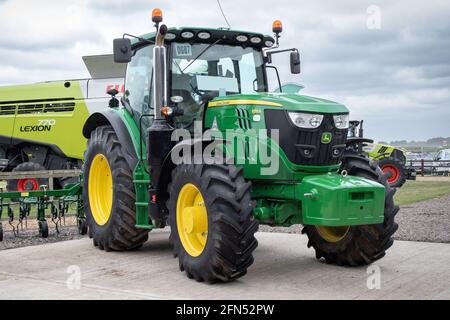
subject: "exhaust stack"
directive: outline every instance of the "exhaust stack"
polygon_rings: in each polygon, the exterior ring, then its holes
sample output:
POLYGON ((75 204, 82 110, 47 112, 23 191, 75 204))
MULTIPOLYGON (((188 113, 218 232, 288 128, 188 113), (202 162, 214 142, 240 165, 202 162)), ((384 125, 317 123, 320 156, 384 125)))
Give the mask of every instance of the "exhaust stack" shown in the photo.
POLYGON ((162 108, 167 106, 167 62, 166 50, 164 42, 165 36, 167 33, 167 26, 163 24, 158 29, 158 33, 156 39, 155 46, 153 50, 153 63, 154 77, 153 81, 154 85, 153 87, 154 111, 155 120, 163 119, 163 116, 161 112, 162 108))

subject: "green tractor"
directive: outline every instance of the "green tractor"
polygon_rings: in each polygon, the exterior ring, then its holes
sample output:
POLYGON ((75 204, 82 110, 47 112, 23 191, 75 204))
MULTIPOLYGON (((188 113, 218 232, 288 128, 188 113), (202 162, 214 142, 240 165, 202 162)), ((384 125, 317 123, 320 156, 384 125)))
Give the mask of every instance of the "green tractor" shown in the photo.
POLYGON ((416 180, 416 172, 414 168, 408 168, 405 150, 392 146, 384 144, 375 144, 373 140, 368 139, 364 139, 364 133, 363 125, 364 121, 350 121, 349 130, 349 139, 357 142, 353 145, 353 149, 356 146, 357 151, 366 155, 371 159, 377 161, 380 168, 387 176, 387 180, 391 187, 396 188, 402 187, 407 180, 416 180))
POLYGON ((382 171, 373 161, 355 152, 346 152, 349 111, 344 105, 322 99, 293 94, 268 92, 267 71, 274 68, 271 64, 273 55, 289 51, 292 74, 300 74, 300 58, 297 49, 279 50, 278 41, 282 27, 278 20, 274 25, 275 38, 258 33, 223 29, 193 28, 169 28, 161 24, 162 18, 159 10, 155 10, 153 16, 156 32, 137 37, 125 36, 114 41, 115 62, 128 64, 122 105, 113 100, 109 110, 90 115, 82 132, 88 140, 84 166, 83 198, 93 244, 106 251, 119 251, 137 249, 147 241, 149 230, 170 226, 170 240, 181 269, 190 278, 205 282, 231 281, 245 275, 254 260, 253 253, 257 246, 256 234, 259 223, 277 226, 304 225, 303 233, 309 238, 308 247, 313 247, 317 258, 338 265, 359 266, 369 264, 383 257, 393 242, 392 236, 399 226, 393 221, 398 209, 393 200, 395 190, 390 188, 382 171))

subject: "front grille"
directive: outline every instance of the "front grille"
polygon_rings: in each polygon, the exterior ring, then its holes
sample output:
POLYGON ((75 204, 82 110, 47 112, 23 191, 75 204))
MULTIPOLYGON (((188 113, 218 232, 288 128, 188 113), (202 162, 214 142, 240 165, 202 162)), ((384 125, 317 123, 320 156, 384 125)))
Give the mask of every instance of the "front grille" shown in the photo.
POLYGON ((9 106, 0 106, 0 115, 15 115, 16 106, 12 106, 8 105, 9 106))
POLYGON ((37 113, 58 112, 70 112, 74 111, 75 106, 75 102, 56 102, 58 103, 51 102, 53 103, 39 104, 29 104, 19 105, 18 108, 18 114, 30 114, 37 113))
POLYGON ((74 98, 66 98, 64 99, 40 100, 29 101, 25 101, 3 102, 0 106, 0 116, 3 115, 28 114, 32 114, 56 112, 74 112, 76 104, 74 98), (9 105, 3 105, 7 103, 9 105))
POLYGON ((269 109, 265 111, 266 126, 268 130, 268 134, 271 134, 270 129, 279 129, 279 145, 291 162, 299 165, 322 166, 339 164, 341 160, 345 147, 348 131, 347 129, 342 130, 338 129, 334 126, 332 115, 325 115, 322 123, 320 127, 316 129, 305 129, 296 127, 290 120, 286 111, 269 109), (332 141, 328 144, 322 143, 322 135, 326 132, 332 133, 332 141))
POLYGON ((247 130, 251 129, 251 125, 250 116, 248 110, 243 108, 236 108, 236 116, 238 120, 239 129, 240 128, 246 130, 247 130))

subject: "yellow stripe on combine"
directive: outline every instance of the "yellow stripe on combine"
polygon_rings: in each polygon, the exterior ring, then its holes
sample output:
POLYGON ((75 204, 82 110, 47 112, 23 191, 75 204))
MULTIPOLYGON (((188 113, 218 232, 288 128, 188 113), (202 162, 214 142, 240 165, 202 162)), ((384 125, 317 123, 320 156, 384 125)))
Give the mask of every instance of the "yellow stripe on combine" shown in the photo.
POLYGON ((260 100, 222 100, 218 101, 214 101, 209 103, 208 106, 211 107, 215 107, 231 105, 261 105, 270 106, 281 107, 282 105, 283 104, 268 101, 260 100))

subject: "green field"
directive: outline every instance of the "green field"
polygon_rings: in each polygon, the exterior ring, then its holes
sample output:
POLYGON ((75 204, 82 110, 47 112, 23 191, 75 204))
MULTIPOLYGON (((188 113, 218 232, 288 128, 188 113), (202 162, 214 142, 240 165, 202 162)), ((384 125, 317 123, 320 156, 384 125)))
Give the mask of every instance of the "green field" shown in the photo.
POLYGON ((401 188, 397 190, 395 197, 396 204, 401 205, 406 205, 422 201, 436 198, 448 195, 450 195, 450 180, 443 177, 441 181, 437 179, 433 179, 432 181, 424 181, 420 180, 416 181, 407 181, 405 185, 401 188))

